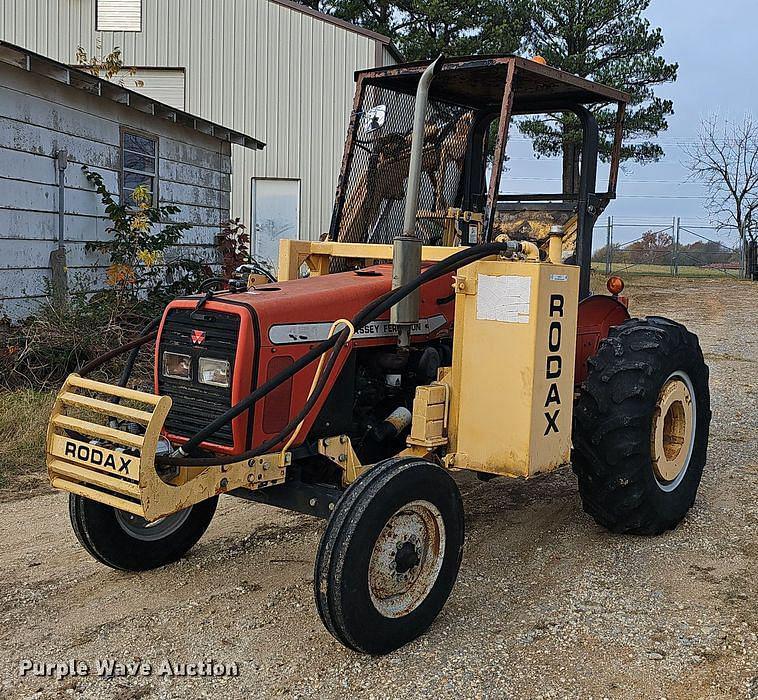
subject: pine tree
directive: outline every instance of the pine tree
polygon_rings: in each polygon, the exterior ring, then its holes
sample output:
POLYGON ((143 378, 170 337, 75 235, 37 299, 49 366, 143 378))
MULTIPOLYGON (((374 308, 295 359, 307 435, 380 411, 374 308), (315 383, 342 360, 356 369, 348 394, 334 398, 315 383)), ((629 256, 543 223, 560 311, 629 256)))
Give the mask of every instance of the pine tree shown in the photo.
MULTIPOLYGON (((674 113, 672 101, 655 96, 655 86, 676 81, 678 64, 668 63, 658 53, 665 43, 661 28, 653 28, 644 15, 651 0, 538 0, 531 9, 531 24, 526 41, 529 51, 545 58, 548 64, 574 74, 629 92, 632 96, 625 123, 625 139, 635 138, 635 143, 626 143, 622 152, 622 160, 634 160, 641 163, 658 161, 664 154, 663 149, 653 139, 668 128, 667 117, 674 113)), ((538 155, 563 156, 563 183, 565 192, 575 192, 577 188, 581 137, 578 121, 570 115, 554 115, 544 119, 528 119, 520 123, 521 132, 530 137, 538 155)), ((594 110, 601 132, 601 156, 609 158, 616 108, 599 108, 594 110)))
POLYGON ((520 46, 528 26, 528 11, 531 0, 305 0, 304 4, 355 24, 389 36, 404 58, 409 61, 432 58, 442 53, 451 56, 516 52, 520 46))

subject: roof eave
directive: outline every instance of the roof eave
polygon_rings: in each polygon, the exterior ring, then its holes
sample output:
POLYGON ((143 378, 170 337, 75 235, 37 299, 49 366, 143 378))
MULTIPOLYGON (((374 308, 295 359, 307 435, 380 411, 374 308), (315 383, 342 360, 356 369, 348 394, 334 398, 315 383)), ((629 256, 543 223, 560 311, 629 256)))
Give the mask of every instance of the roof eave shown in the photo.
POLYGON ((140 93, 23 48, 0 40, 0 62, 7 63, 32 73, 44 76, 72 87, 123 105, 129 108, 180 124, 196 131, 210 135, 220 140, 255 150, 262 150, 266 144, 253 137, 209 121, 157 101, 140 93))

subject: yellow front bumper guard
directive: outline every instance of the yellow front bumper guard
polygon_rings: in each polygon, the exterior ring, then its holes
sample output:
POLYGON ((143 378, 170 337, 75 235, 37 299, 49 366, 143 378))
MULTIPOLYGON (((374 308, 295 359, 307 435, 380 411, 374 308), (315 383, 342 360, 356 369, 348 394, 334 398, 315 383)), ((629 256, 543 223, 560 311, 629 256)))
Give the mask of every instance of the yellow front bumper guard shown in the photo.
POLYGON ((47 433, 46 465, 52 486, 142 517, 150 522, 216 495, 239 488, 256 489, 283 483, 292 454, 278 452, 223 466, 203 468, 180 468, 178 475, 166 482, 156 471, 155 458, 159 438, 172 403, 170 398, 95 381, 73 374, 68 377, 55 401, 47 433), (138 435, 107 425, 111 418, 137 423, 144 427, 144 434, 138 435), (113 403, 108 400, 116 397, 129 404, 113 403))

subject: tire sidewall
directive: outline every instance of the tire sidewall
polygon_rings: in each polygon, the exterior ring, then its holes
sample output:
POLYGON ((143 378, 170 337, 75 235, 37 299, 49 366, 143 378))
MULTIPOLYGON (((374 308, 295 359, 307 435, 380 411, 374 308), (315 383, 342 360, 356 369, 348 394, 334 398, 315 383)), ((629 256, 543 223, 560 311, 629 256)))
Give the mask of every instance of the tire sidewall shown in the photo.
POLYGON ((589 374, 582 386, 574 414, 574 466, 585 511, 601 525, 614 532, 656 536, 674 527, 683 519, 694 502, 705 465, 711 416, 710 405, 709 372, 696 336, 679 323, 662 317, 653 316, 641 319, 631 319, 612 329, 594 357, 589 360, 589 374), (656 477, 651 446, 656 408, 665 382, 677 372, 685 373, 690 380, 696 412, 692 450, 685 472, 676 487, 669 491, 663 490, 656 477))
POLYGON ((460 494, 452 477, 444 469, 432 464, 417 461, 382 484, 378 494, 350 516, 343 540, 348 540, 346 547, 337 559, 338 595, 338 607, 342 612, 341 626, 355 648, 368 653, 383 653, 401 646, 418 636, 434 621, 449 596, 455 581, 462 557, 464 538, 463 510, 460 494), (416 500, 425 500, 435 505, 440 512, 445 528, 445 550, 441 568, 429 593, 417 607, 407 614, 397 618, 386 618, 374 607, 369 588, 369 564, 376 540, 390 518, 405 505, 416 500))
POLYGON ((649 498, 656 503, 658 509, 662 512, 670 511, 676 513, 689 509, 692 505, 702 476, 707 454, 710 408, 707 370, 700 357, 689 353, 679 352, 672 355, 666 355, 660 366, 650 379, 656 390, 651 391, 649 435, 652 437, 654 412, 661 390, 671 375, 677 372, 683 372, 689 377, 694 393, 694 402, 696 410, 693 445, 686 471, 680 483, 672 491, 665 491, 660 487, 654 471, 652 452, 648 453, 647 459, 649 468, 645 470, 646 478, 646 490, 649 498))
POLYGON ((198 541, 208 527, 216 509, 217 497, 206 500, 192 506, 185 522, 175 531, 160 539, 152 541, 139 540, 127 533, 118 521, 113 507, 79 496, 72 495, 71 514, 75 532, 87 551, 100 561, 114 569, 133 571, 143 571, 153 569, 178 560, 198 541))

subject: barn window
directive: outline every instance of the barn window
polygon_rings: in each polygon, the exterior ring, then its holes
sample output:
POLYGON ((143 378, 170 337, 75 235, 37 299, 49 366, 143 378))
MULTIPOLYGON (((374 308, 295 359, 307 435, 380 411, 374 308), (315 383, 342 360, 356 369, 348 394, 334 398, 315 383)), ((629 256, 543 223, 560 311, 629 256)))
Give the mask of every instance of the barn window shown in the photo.
POLYGON ((140 32, 142 28, 142 0, 96 0, 96 31, 119 31, 140 32))
POLYGON ((152 203, 157 202, 158 175, 157 165, 158 161, 158 142, 157 138, 144 134, 126 131, 122 133, 122 161, 121 184, 122 201, 128 204, 133 203, 132 194, 137 186, 144 185, 150 194, 152 203))

